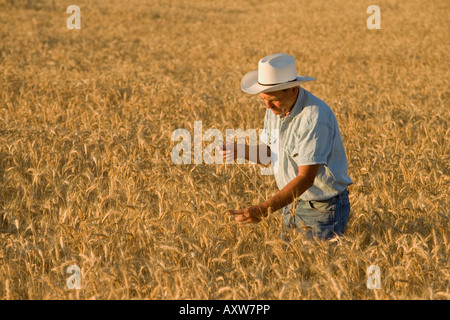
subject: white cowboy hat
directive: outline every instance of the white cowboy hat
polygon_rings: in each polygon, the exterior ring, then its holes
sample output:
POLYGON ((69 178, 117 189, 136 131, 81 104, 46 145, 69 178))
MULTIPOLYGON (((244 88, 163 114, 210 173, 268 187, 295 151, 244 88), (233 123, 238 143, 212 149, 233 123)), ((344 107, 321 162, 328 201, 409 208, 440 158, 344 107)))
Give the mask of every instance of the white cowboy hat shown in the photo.
POLYGON ((258 70, 252 71, 243 76, 241 80, 241 89, 245 92, 252 94, 255 94, 263 92, 271 92, 290 88, 298 85, 301 83, 315 80, 315 78, 298 76, 296 69, 295 60, 293 56, 282 53, 276 53, 265 57, 259 61, 258 70))

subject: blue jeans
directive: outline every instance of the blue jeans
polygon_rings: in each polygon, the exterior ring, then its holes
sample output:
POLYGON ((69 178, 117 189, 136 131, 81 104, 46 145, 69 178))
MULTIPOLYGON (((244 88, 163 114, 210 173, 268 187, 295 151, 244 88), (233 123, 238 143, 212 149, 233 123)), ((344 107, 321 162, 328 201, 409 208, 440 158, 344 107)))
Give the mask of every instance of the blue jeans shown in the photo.
POLYGON ((326 240, 336 236, 342 236, 349 218, 350 210, 350 204, 347 189, 335 197, 328 200, 318 201, 304 201, 299 199, 283 208, 283 229, 282 238, 285 238, 285 231, 295 228, 306 235, 311 238, 316 238, 326 240), (295 204, 295 213, 293 209, 295 204))

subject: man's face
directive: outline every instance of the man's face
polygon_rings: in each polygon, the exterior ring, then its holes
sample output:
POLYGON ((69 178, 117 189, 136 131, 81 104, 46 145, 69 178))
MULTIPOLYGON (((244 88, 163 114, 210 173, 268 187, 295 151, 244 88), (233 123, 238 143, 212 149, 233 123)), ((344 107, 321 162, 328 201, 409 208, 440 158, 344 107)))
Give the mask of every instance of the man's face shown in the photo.
POLYGON ((292 88, 285 90, 277 91, 266 93, 260 93, 259 96, 264 102, 267 108, 271 109, 274 114, 279 115, 286 115, 291 109, 296 101, 297 97, 297 88, 292 88))

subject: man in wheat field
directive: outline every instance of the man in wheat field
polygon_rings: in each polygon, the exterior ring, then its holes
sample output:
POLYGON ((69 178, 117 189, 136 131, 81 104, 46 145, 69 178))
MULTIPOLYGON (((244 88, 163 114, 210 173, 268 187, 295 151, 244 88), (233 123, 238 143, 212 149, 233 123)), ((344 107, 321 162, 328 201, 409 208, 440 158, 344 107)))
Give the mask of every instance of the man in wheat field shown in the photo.
POLYGON ((327 104, 300 86, 301 83, 314 80, 313 78, 297 76, 294 56, 279 53, 267 56, 259 61, 258 70, 247 73, 241 80, 241 88, 245 93, 258 94, 267 108, 264 121, 264 129, 258 146, 244 146, 245 154, 238 156, 238 144, 234 143, 228 144, 219 149, 226 160, 243 158, 261 163, 261 155, 270 155, 277 185, 280 190, 271 198, 257 205, 243 209, 227 211, 233 216, 238 224, 256 223, 269 214, 269 207, 273 212, 283 207, 283 225, 285 229, 296 228, 310 237, 321 239, 329 239, 343 234, 350 212, 350 205, 347 188, 352 182, 347 172, 348 165, 344 147, 336 118, 334 114, 327 104))

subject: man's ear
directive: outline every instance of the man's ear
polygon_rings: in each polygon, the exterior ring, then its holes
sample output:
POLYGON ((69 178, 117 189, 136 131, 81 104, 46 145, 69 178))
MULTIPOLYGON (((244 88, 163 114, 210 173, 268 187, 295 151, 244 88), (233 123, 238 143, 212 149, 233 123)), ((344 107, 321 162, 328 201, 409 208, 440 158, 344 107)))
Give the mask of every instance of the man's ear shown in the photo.
POLYGON ((297 91, 295 90, 298 90, 298 86, 294 87, 293 87, 286 89, 285 90, 291 95, 296 95, 297 91))

